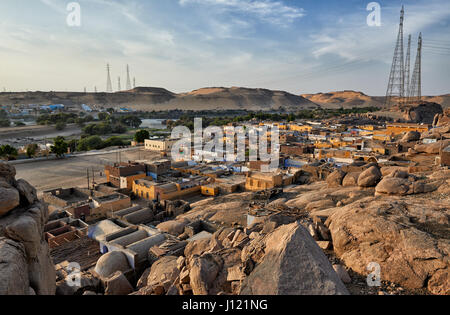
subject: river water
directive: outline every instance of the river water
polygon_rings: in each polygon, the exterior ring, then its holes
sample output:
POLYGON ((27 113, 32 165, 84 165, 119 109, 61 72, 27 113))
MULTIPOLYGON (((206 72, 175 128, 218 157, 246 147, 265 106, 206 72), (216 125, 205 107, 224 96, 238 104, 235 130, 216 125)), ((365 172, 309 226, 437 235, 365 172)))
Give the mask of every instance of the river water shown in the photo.
POLYGON ((167 129, 167 126, 163 124, 164 120, 162 119, 142 119, 142 123, 140 127, 142 128, 161 129, 167 129))

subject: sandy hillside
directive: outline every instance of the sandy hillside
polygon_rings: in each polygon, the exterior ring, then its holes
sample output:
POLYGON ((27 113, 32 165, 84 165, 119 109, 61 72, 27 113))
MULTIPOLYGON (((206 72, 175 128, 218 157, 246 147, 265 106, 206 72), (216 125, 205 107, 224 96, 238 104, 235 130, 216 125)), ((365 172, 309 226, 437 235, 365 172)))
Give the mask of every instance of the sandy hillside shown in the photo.
POLYGON ((346 108, 359 107, 378 106, 382 106, 383 102, 383 98, 377 97, 372 97, 365 94, 361 92, 351 91, 338 91, 334 92, 313 94, 307 94, 301 95, 315 103, 327 108, 338 108, 342 107, 346 108))
MULTIPOLYGON (((308 94, 303 94, 302 96, 319 105, 326 108, 338 108, 342 107, 346 108, 374 106, 381 107, 384 105, 385 97, 379 96, 369 96, 361 92, 355 91, 347 90, 345 91, 339 91, 326 93, 308 94)), ((442 105, 443 109, 450 107, 450 94, 439 96, 425 96, 424 101, 434 102, 442 105)))
POLYGON ((188 93, 176 94, 163 88, 139 87, 132 90, 113 93, 85 93, 63 92, 39 92, 17 93, 0 93, 0 104, 59 104, 72 105, 81 104, 94 105, 102 107, 124 107, 149 111, 181 109, 186 110, 224 110, 231 109, 266 110, 277 109, 281 107, 294 110, 317 108, 317 105, 301 96, 295 95, 282 91, 275 91, 264 89, 254 89, 234 87, 230 88, 208 88, 196 90, 188 93))

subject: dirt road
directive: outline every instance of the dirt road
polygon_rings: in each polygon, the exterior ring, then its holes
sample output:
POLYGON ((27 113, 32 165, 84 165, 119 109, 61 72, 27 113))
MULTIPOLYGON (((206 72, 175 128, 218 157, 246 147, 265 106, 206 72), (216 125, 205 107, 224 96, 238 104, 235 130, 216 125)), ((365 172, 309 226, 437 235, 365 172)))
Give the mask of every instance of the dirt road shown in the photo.
MULTIPOLYGON (((107 153, 98 155, 75 157, 59 160, 43 161, 31 163, 15 165, 17 172, 17 179, 21 178, 26 180, 35 187, 40 192, 56 188, 68 188, 78 186, 87 186, 87 169, 94 170, 96 183, 106 182, 104 174, 104 165, 113 163, 119 161, 119 153, 107 153)), ((159 154, 146 151, 140 147, 133 150, 123 151, 120 154, 120 160, 123 162, 143 159, 154 160, 160 159, 159 154)))

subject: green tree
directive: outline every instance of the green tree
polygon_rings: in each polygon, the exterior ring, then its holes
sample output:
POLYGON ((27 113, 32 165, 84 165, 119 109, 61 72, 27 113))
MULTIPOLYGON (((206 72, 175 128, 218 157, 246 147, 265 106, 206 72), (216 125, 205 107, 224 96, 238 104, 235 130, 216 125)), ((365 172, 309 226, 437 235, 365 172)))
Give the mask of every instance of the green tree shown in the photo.
POLYGON ((65 138, 60 136, 61 137, 57 137, 54 141, 54 145, 52 146, 51 147, 51 153, 55 153, 58 158, 63 158, 68 151, 68 144, 65 140, 65 138))
POLYGON ((134 128, 138 128, 142 125, 142 121, 139 117, 132 115, 126 115, 128 116, 121 117, 120 120, 121 123, 134 128))
POLYGON ((146 139, 149 139, 150 137, 150 133, 146 130, 140 130, 138 131, 137 131, 134 137, 134 140, 138 143, 144 143, 146 139))
POLYGON ((111 116, 107 113, 102 112, 98 114, 98 119, 101 121, 108 121, 110 117, 111 116))
POLYGON ((125 141, 118 137, 110 137, 112 138, 108 138, 104 143, 103 145, 106 149, 106 147, 121 146, 127 145, 127 143, 125 141))
POLYGON ((38 152, 39 148, 40 147, 36 144, 30 144, 26 146, 26 153, 29 158, 32 158, 36 156, 38 152))
POLYGON ((0 127, 10 127, 11 123, 9 119, 0 119, 0 127))
POLYGON ((75 139, 68 141, 68 148, 69 148, 71 153, 77 151, 78 142, 79 141, 75 139))
POLYGON ((104 147, 104 143, 102 139, 98 136, 92 136, 90 137, 84 138, 79 141, 77 147, 78 151, 86 151, 102 149, 104 147))
POLYGON ((66 127, 66 123, 62 121, 61 121, 57 123, 56 124, 55 126, 56 130, 61 131, 65 129, 66 127))
POLYGON ((0 146, 0 157, 6 159, 6 160, 10 160, 14 159, 18 156, 18 152, 17 149, 9 145, 2 145, 4 146, 0 146))

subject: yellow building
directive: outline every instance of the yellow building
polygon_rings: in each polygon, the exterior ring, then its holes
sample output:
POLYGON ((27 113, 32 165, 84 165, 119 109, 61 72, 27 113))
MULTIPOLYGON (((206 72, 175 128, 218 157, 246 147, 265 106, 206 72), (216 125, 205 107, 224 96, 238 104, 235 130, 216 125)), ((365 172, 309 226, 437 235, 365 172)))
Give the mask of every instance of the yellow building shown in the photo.
POLYGON ((274 125, 278 127, 279 130, 288 130, 288 125, 279 123, 274 123, 274 125))
POLYGON ((315 147, 319 149, 331 148, 333 147, 331 143, 327 142, 323 142, 317 141, 315 143, 315 147))
POLYGON ((181 183, 174 183, 158 184, 154 182, 147 180, 135 180, 133 183, 133 193, 138 197, 149 200, 156 200, 160 201, 165 200, 175 200, 188 195, 202 192, 201 191, 201 181, 192 181, 181 183))
POLYGON ((291 124, 290 123, 289 128, 291 131, 306 132, 311 132, 313 128, 312 126, 305 125, 301 125, 291 124))
POLYGON ((318 150, 316 158, 320 159, 331 158, 351 158, 352 156, 352 152, 348 150, 328 149, 320 149, 322 150, 318 150))
POLYGON ((205 185, 201 186, 201 194, 205 196, 217 196, 219 193, 219 187, 216 185, 205 185))
POLYGON ((390 134, 396 135, 401 134, 406 132, 415 131, 421 133, 428 132, 430 128, 430 126, 425 124, 423 125, 419 124, 403 123, 394 123, 392 124, 387 124, 386 127, 387 132, 390 134))
POLYGON ((374 140, 385 141, 391 141, 392 139, 391 133, 390 133, 386 130, 375 130, 372 137, 374 140))
POLYGON ((121 189, 125 189, 132 190, 134 181, 140 179, 144 179, 148 176, 143 172, 138 174, 133 175, 120 177, 120 187, 121 189))
POLYGON ((357 126, 358 130, 359 129, 370 131, 374 131, 375 130, 375 126, 371 125, 364 125, 362 126, 357 126))
POLYGON ((93 198, 92 205, 90 210, 90 214, 86 216, 86 221, 94 221, 108 217, 114 212, 131 207, 131 201, 130 197, 122 194, 116 193, 116 194, 100 197, 93 198))
POLYGON ((248 190, 253 191, 257 191, 269 189, 277 187, 281 187, 283 184, 283 178, 282 174, 263 173, 257 172, 252 172, 248 174, 245 187, 248 190))
POLYGON ((359 134, 361 136, 368 136, 373 135, 373 131, 369 131, 368 130, 364 131, 360 131, 359 134))
POLYGON ((173 139, 167 140, 160 140, 162 139, 156 140, 147 140, 149 139, 145 140, 145 149, 151 151, 163 152, 166 151, 166 152, 170 151, 177 140, 171 140, 173 139))

